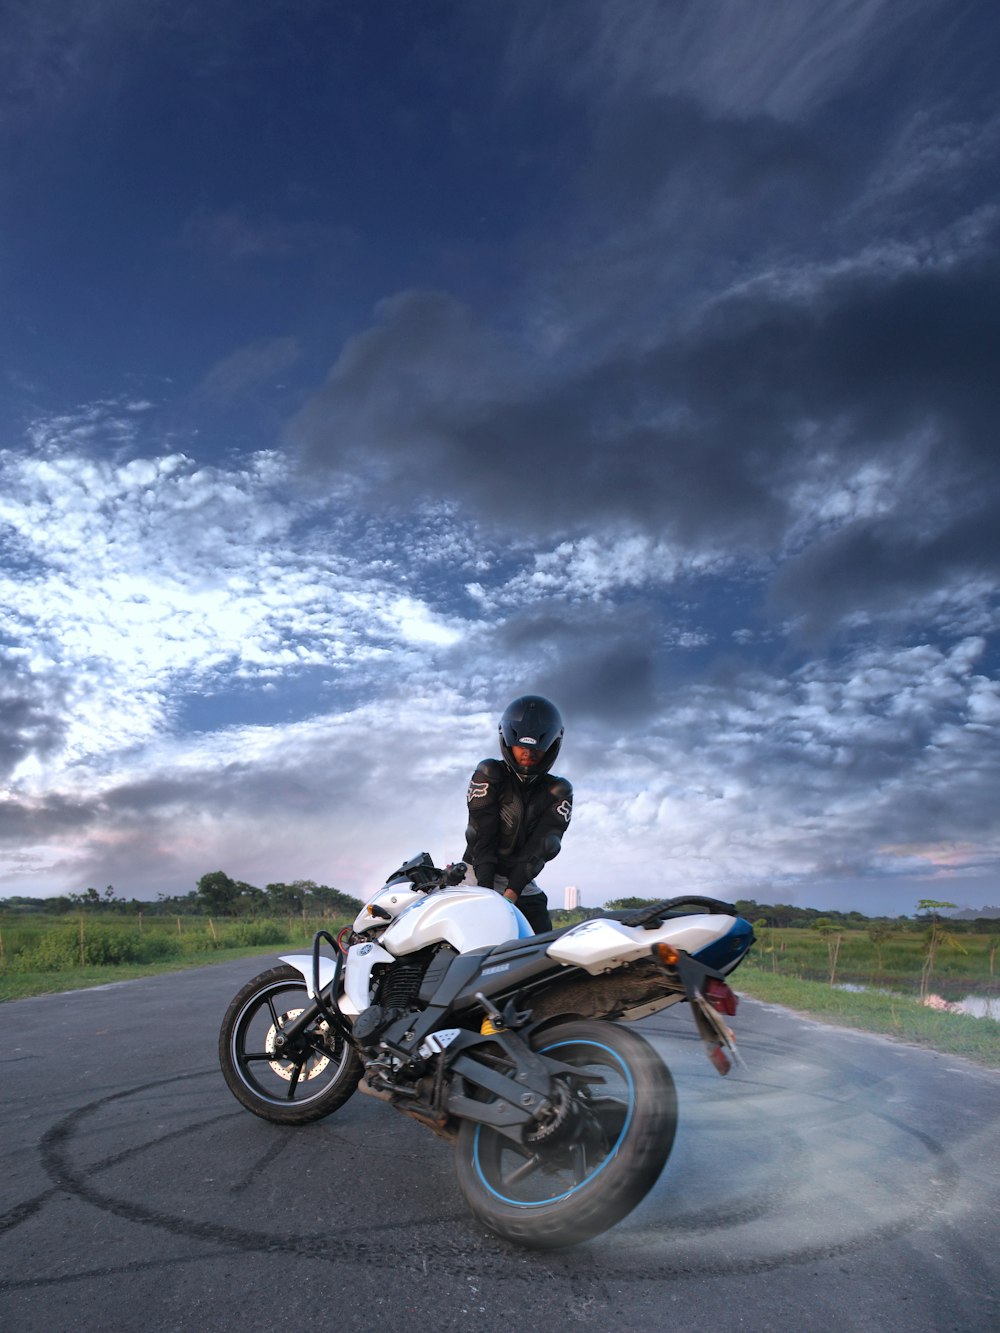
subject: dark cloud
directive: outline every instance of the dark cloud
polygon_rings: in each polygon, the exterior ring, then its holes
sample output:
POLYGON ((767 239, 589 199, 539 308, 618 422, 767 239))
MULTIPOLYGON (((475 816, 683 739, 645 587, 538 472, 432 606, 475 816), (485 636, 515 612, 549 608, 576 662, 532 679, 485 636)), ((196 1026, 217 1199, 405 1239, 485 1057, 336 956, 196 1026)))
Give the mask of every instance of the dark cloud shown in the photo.
POLYGON ((546 546, 613 525, 630 525, 684 544, 779 564, 795 552, 772 603, 783 614, 802 615, 844 574, 828 603, 832 614, 849 614, 996 566, 996 547, 988 535, 1000 479, 995 438, 1000 287, 992 181, 976 164, 998 131, 992 69, 980 42, 995 21, 976 5, 941 32, 939 6, 927 5, 903 22, 889 5, 844 3, 819 15, 788 4, 761 18, 727 6, 680 6, 667 33, 657 6, 636 0, 611 22, 600 6, 584 6, 573 32, 532 10, 517 11, 524 86, 562 55, 573 72, 552 96, 586 112, 566 146, 573 160, 554 186, 563 202, 557 225, 533 221, 521 238, 522 279, 487 316, 448 293, 413 290, 382 303, 371 327, 347 341, 325 385, 289 428, 310 476, 367 478, 371 510, 403 509, 417 498, 446 498, 497 542, 511 536, 546 546), (803 517, 801 491, 833 495, 868 463, 899 479, 877 518, 843 511, 835 523, 803 517))
MULTIPOLYGON (((972 583, 984 611, 988 610, 980 578, 993 588, 1000 563, 1000 516, 995 496, 972 491, 956 504, 941 532, 922 533, 902 530, 899 521, 863 520, 812 544, 800 557, 787 561, 774 578, 771 595, 775 609, 801 617, 800 630, 808 635, 826 632, 851 613, 869 616, 915 613, 914 600, 942 593, 963 601, 966 583, 972 583)), ((911 517, 916 521, 926 516, 919 511, 911 517)))
POLYGON ((645 606, 555 606, 514 613, 498 624, 491 640, 505 662, 505 672, 517 692, 540 692, 556 702, 569 726, 574 722, 615 729, 658 711, 663 631, 645 606))
POLYGON ((65 738, 66 724, 57 693, 31 680, 20 664, 0 655, 0 776, 7 776, 29 755, 44 757, 57 751, 65 738))
POLYGON ((216 817, 236 813, 255 818, 272 815, 275 808, 275 792, 280 789, 282 805, 287 814, 319 814, 328 809, 332 801, 346 797, 353 781, 345 775, 340 781, 334 774, 321 779, 305 765, 292 769, 263 763, 251 764, 235 762, 220 767, 178 776, 159 776, 114 786, 104 795, 103 804, 109 822, 121 828, 137 828, 150 818, 161 821, 196 818, 199 810, 210 809, 216 817))
POLYGON ((0 842, 14 846, 30 846, 48 839, 57 839, 67 834, 80 832, 95 822, 100 812, 99 802, 90 799, 78 800, 56 794, 50 794, 41 799, 0 798, 0 842))
MULTIPOLYGON (((976 258, 931 269, 833 274, 807 294, 752 290, 718 303, 689 336, 669 339, 643 356, 617 359, 552 382, 511 376, 512 354, 490 355, 498 340, 452 301, 413 293, 384 311, 382 324, 349 346, 323 391, 294 426, 314 467, 337 469, 368 455, 379 500, 397 505, 420 495, 457 499, 485 525, 543 539, 624 520, 656 532, 761 553, 777 550, 795 516, 792 499, 797 483, 825 479, 831 487, 845 481, 862 462, 880 461, 901 476, 891 515, 869 526, 869 543, 885 549, 867 575, 870 585, 931 580, 964 567, 996 569, 997 541, 987 539, 1000 476, 994 426, 1000 405, 994 368, 1000 358, 1000 268, 992 258, 976 258), (898 464, 915 462, 908 479, 898 464), (923 530, 906 531, 923 514, 923 530)), ((833 538, 811 560, 835 578, 838 554, 849 564, 861 556, 858 531, 833 538)), ((791 598, 812 569, 808 559, 782 589, 791 598)))
POLYGON ((943 436, 940 458, 946 465, 954 448, 994 469, 997 459, 990 432, 1000 397, 995 375, 989 374, 1000 350, 1000 273, 993 234, 970 256, 934 265, 909 262, 898 273, 875 266, 835 276, 799 297, 749 293, 718 303, 703 334, 678 358, 672 346, 662 349, 663 377, 678 374, 693 409, 732 428, 745 421, 744 436, 770 450, 777 461, 794 451, 787 429, 801 422, 848 423, 840 447, 872 456, 893 448, 911 432, 929 426, 943 436))

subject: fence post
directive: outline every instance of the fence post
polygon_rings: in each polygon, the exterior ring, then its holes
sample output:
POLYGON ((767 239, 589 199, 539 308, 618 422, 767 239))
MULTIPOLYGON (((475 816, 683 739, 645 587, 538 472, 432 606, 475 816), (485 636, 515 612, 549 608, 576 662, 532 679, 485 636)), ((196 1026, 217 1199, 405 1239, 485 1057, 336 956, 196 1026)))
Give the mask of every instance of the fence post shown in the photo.
POLYGON ((85 933, 84 926, 84 918, 81 914, 79 921, 79 935, 80 957, 80 963, 81 967, 85 967, 85 958, 84 937, 85 933))
POLYGON ((214 941, 217 943, 218 942, 218 938, 214 922, 210 917, 208 923, 214 941))
POLYGON ((842 936, 838 933, 835 937, 834 942, 828 946, 831 966, 830 982, 831 988, 835 983, 835 977, 842 936))

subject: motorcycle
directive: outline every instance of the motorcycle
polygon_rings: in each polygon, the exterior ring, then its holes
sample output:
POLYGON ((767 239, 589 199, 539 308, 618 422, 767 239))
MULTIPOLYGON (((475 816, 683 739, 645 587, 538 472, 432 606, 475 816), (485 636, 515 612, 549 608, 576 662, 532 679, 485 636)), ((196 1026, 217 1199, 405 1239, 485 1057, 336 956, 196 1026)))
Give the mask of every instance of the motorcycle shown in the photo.
POLYGON ((401 865, 338 938, 319 930, 311 954, 293 955, 245 984, 228 1007, 220 1032, 219 1058, 227 1086, 248 1111, 280 1125, 307 1125, 340 1109, 356 1090, 388 1103, 454 1144, 458 1184, 473 1214, 494 1233, 523 1246, 545 1249, 580 1243, 619 1222, 644 1198, 661 1173, 673 1145, 677 1118, 676 1086, 665 1064, 647 1040, 619 1025, 687 1001, 711 1062, 724 1075, 736 1056, 734 1036, 724 1019, 735 1014, 737 1000, 726 979, 754 943, 752 927, 729 904, 701 896, 673 898, 635 911, 615 912, 535 936, 513 903, 491 889, 466 886, 463 862, 440 871, 426 852, 401 865))

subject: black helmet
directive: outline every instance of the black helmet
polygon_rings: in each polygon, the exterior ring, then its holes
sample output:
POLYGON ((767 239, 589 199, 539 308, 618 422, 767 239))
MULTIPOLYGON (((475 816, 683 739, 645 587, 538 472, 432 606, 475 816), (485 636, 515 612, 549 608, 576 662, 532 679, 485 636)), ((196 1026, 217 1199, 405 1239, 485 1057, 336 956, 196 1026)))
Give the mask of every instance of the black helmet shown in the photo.
POLYGON ((529 783, 550 770, 559 752, 564 731, 561 715, 555 705, 542 696, 526 695, 514 700, 505 710, 499 724, 499 737, 503 758, 509 769, 523 782, 529 783), (538 761, 530 765, 518 764, 511 749, 515 745, 539 751, 538 761))

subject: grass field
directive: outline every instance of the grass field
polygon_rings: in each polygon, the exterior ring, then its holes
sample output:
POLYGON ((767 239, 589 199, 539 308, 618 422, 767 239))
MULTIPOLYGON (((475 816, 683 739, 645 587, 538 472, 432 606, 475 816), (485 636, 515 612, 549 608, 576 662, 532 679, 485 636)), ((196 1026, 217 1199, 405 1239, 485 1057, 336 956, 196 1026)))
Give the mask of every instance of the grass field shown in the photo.
POLYGON ((322 927, 335 935, 347 920, 260 919, 214 920, 204 917, 144 916, 140 919, 109 913, 97 913, 79 917, 0 917, 0 1001, 81 988, 134 977, 173 971, 243 956, 308 946, 316 930, 322 927))
MULTIPOLYGON (((878 947, 866 930, 844 930, 825 937, 813 929, 774 929, 758 927, 753 958, 758 966, 786 976, 830 982, 832 972, 837 982, 910 990, 918 988, 928 946, 924 930, 893 931, 878 947), (834 968, 831 955, 837 954, 834 968)), ((959 991, 1000 990, 1000 964, 997 960, 1000 922, 994 935, 967 933, 948 935, 938 944, 929 988, 945 995, 959 991)))
MULTIPOLYGON (((948 1054, 961 1056, 1000 1070, 1000 1021, 928 1008, 915 996, 879 991, 849 992, 824 982, 816 982, 783 975, 748 963, 741 966, 731 980, 737 992, 765 1002, 777 1004, 820 1021, 883 1035, 948 1054)), ((737 1018, 736 1031, 739 1039, 739 1023, 737 1018)))

